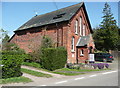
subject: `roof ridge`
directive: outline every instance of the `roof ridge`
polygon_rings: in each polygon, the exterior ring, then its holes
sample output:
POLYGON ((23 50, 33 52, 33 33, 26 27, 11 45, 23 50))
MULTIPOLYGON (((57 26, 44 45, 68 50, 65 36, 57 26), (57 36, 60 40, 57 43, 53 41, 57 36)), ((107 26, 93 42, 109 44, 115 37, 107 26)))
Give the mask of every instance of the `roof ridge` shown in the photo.
POLYGON ((83 4, 85 2, 81 2, 79 3, 65 7, 57 10, 51 11, 53 12, 49 12, 39 15, 32 17, 34 18, 35 17, 39 17, 45 15, 56 12, 63 9, 68 8, 79 5, 83 4))

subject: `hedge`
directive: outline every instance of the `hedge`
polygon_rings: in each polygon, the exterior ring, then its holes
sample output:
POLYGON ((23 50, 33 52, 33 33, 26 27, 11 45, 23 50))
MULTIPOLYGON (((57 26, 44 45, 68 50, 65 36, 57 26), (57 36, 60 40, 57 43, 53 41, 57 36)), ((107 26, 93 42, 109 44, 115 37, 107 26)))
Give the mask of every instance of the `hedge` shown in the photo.
POLYGON ((51 71, 62 68, 65 66, 67 59, 67 52, 65 48, 47 48, 42 50, 41 61, 41 65, 43 68, 51 71))
POLYGON ((13 52, 9 51, 11 52, 4 51, 6 52, 2 52, 2 66, 3 64, 2 69, 2 78, 18 77, 22 75, 21 70, 21 64, 23 61, 26 55, 24 54, 18 54, 17 52, 13 52))

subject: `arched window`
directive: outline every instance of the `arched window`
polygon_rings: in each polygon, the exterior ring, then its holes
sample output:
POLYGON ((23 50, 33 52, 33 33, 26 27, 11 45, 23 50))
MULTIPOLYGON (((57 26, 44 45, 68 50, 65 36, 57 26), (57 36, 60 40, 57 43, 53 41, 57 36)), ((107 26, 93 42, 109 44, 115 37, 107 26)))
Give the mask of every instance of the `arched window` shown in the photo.
POLYGON ((76 20, 75 23, 75 34, 78 34, 78 20, 76 20))
POLYGON ((80 35, 82 35, 82 17, 80 15, 80 21, 79 25, 80 31, 80 35))
POLYGON ((74 51, 74 39, 75 41, 74 37, 72 37, 71 44, 71 51, 74 51))

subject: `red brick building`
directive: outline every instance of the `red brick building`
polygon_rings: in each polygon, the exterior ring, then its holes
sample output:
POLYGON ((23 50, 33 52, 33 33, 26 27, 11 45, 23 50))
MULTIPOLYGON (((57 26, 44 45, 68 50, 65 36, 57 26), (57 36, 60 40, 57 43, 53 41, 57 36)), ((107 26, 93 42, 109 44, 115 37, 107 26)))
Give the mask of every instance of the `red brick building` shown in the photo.
POLYGON ((45 36, 49 36, 52 40, 53 44, 58 47, 58 46, 62 46, 66 47, 68 55, 67 60, 68 58, 68 64, 69 62, 74 63, 78 63, 83 62, 88 59, 89 52, 90 53, 94 51, 94 44, 93 39, 91 35, 93 33, 88 17, 85 7, 84 3, 83 2, 81 3, 64 8, 48 13, 41 15, 36 16, 31 19, 16 30, 14 35, 11 37, 10 42, 15 43, 22 49, 24 49, 27 53, 31 52, 36 49, 41 45, 41 41, 44 35, 45 36))

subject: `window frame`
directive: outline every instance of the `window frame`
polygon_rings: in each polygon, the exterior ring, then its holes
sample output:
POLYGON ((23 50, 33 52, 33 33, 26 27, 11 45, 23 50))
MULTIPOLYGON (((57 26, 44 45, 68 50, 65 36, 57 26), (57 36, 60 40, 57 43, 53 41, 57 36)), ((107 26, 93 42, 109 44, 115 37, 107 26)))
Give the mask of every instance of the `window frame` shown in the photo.
POLYGON ((71 42, 71 51, 74 52, 75 50, 75 37, 73 35, 71 42))
POLYGON ((80 56, 84 56, 84 50, 82 48, 80 51, 80 56))
POLYGON ((78 20, 76 18, 75 23, 75 34, 78 34, 78 20))
POLYGON ((86 36, 86 25, 84 23, 83 28, 83 36, 86 36))
POLYGON ((79 31, 80 29, 80 36, 82 36, 82 17, 80 16, 79 29, 80 27, 79 31))

